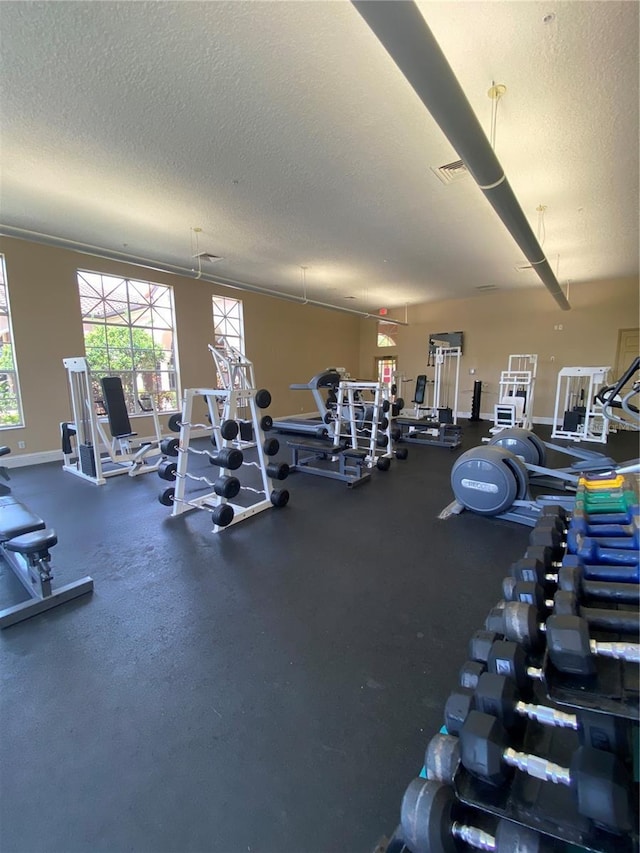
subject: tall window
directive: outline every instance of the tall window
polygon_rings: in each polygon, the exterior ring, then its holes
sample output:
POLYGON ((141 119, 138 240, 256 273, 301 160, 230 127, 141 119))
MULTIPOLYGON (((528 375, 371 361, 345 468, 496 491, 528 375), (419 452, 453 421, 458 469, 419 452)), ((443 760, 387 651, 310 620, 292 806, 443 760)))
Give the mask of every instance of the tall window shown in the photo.
POLYGON ((4 256, 0 255, 0 427, 24 426, 14 348, 10 309, 4 262, 4 256))
MULTIPOLYGON (((152 396, 159 412, 178 409, 179 385, 177 371, 175 323, 172 288, 168 286, 85 271, 79 271, 77 276, 80 296, 86 356, 95 381, 104 376, 120 376, 129 412, 133 414, 141 412, 136 401, 145 396, 152 396)), ((96 381, 95 396, 101 395, 96 381)))
POLYGON ((386 347, 396 347, 396 338, 395 338, 398 328, 397 324, 379 322, 378 326, 377 341, 377 348, 386 347))
POLYGON ((220 348, 224 346, 223 337, 232 346, 244 354, 244 330, 242 301, 226 297, 212 296, 215 346, 220 348))

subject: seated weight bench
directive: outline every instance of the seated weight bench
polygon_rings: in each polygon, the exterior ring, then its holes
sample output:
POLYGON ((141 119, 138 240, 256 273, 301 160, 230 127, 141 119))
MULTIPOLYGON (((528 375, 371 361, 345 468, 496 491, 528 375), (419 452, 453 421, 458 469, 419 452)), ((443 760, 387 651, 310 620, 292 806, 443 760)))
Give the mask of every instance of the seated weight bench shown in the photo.
POLYGON ((0 628, 5 628, 93 590, 93 579, 87 576, 57 589, 52 589, 52 576, 49 549, 57 543, 57 535, 54 529, 46 528, 45 522, 20 502, 9 496, 0 497, 0 553, 29 593, 31 599, 0 610, 0 628))
POLYGON ((325 443, 306 440, 291 440, 286 443, 292 450, 292 463, 289 468, 290 472, 298 471, 311 474, 340 480, 347 483, 348 487, 352 488, 370 479, 371 475, 367 469, 367 455, 366 451, 340 446, 332 446, 325 443), (337 471, 334 463, 337 459, 337 471))

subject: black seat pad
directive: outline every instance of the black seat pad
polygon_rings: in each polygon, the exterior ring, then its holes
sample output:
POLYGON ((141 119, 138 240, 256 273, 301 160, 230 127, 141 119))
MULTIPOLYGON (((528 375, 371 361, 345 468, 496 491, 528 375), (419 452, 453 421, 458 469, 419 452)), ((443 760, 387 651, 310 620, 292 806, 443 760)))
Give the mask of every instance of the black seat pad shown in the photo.
POLYGON ((44 551, 56 544, 58 540, 56 530, 49 528, 39 531, 30 532, 19 536, 5 543, 5 548, 11 551, 20 553, 24 555, 44 551))
POLYGON ((332 446, 325 442, 315 442, 311 440, 299 440, 301 441, 291 440, 286 442, 288 446, 294 449, 302 450, 333 455, 338 454, 343 449, 338 446, 332 446))
POLYGON ((16 501, 13 503, 0 506, 0 541, 5 542, 26 533, 44 529, 46 525, 42 519, 33 513, 22 503, 16 501))
POLYGON ((365 451, 351 448, 348 448, 342 451, 342 455, 348 458, 360 459, 365 460, 368 454, 365 451))

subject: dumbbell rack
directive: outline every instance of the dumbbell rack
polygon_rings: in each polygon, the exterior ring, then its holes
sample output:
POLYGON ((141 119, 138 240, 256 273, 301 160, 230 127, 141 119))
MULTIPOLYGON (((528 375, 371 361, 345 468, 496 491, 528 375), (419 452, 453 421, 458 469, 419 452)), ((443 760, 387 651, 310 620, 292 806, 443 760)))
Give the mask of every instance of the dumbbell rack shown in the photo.
MULTIPOLYGON (((521 773, 515 773, 512 784, 495 788, 478 780, 461 767, 454 780, 454 790, 462 803, 535 830, 548 837, 592 851, 603 853, 630 853, 637 848, 638 836, 614 834, 599 828, 577 811, 572 791, 566 786, 544 782, 521 773)), ((521 738, 513 740, 513 748, 526 753, 544 756, 561 766, 568 767, 573 753, 579 746, 577 733, 549 728, 529 721, 521 738)))
MULTIPOLYGON (((484 825, 477 813, 492 815, 495 826, 504 821, 536 831, 541 842, 550 845, 549 849, 565 849, 564 845, 574 845, 588 851, 637 853, 640 843, 638 828, 638 767, 634 765, 639 715, 638 664, 605 657, 595 657, 595 673, 586 677, 560 672, 552 662, 546 645, 540 648, 533 642, 520 640, 519 652, 526 663, 526 688, 522 701, 545 706, 550 711, 560 705, 565 713, 570 709, 580 722, 581 715, 590 712, 590 724, 582 716, 582 724, 590 734, 584 741, 590 746, 602 747, 602 732, 598 716, 618 718, 624 736, 618 743, 619 728, 615 725, 616 759, 605 763, 618 781, 626 774, 634 781, 630 792, 631 828, 629 832, 609 830, 585 816, 590 809, 579 811, 575 792, 567 785, 553 783, 515 769, 508 784, 494 786, 468 771, 459 758, 438 757, 442 773, 438 775, 437 763, 427 758, 422 774, 424 786, 439 785, 454 791, 457 805, 454 821, 468 809, 475 810, 471 825, 483 829, 484 825)), ((528 756, 536 763, 536 755, 541 761, 539 773, 562 774, 562 768, 570 768, 580 742, 578 731, 543 724, 527 717, 529 708, 520 710, 522 716, 519 726, 509 725, 509 747, 528 756)), ((423 840, 421 846, 411 847, 401 824, 390 839, 380 843, 375 853, 427 853, 431 848, 426 838, 437 838, 442 830, 438 813, 431 833, 431 824, 422 823, 421 834, 415 831, 416 823, 409 828, 423 840)), ((556 566, 564 563, 563 554, 550 548, 535 548, 531 551, 546 551, 549 562, 543 569, 546 584, 556 566)), ((623 636, 594 629, 589 631, 597 642, 623 642, 634 646, 623 636)), ((484 652, 494 635, 485 630, 480 636, 484 652)), ((597 608, 614 611, 626 607, 604 601, 597 608)), ((593 790, 593 778, 587 777, 586 797, 594 797, 593 790)), ((494 631, 495 613, 493 609, 484 627, 494 631)), ((454 749, 464 742, 447 736, 454 749)), ((470 657, 478 662, 488 660, 482 654, 477 658, 471 650, 470 657)), ((607 824, 618 819, 605 810, 607 824)), ((507 636, 510 645, 517 649, 516 638, 507 636)), ((544 615, 536 615, 535 622, 544 624, 544 615)), ((469 670, 470 677, 477 665, 482 672, 483 664, 475 664, 469 670)), ((467 839, 468 849, 475 849, 471 839, 467 839)), ((503 634, 511 629, 505 621, 503 634)), ((595 784, 608 784, 605 777, 595 784)), ((486 845, 480 849, 501 849, 486 845)), ((575 567, 572 557, 566 564, 575 567)), ((532 553, 527 552, 527 561, 532 560, 532 553)), ((451 832, 461 832, 451 824, 451 832)), ((430 797, 425 786, 425 800, 430 797)), ((501 667, 489 671, 500 673, 501 667)))

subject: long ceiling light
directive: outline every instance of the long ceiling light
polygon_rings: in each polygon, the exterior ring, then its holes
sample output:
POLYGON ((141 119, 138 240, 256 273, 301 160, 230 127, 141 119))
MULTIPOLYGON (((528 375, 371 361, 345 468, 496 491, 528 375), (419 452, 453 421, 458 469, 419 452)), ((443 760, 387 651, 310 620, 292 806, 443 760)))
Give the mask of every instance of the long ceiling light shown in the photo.
MULTIPOLYGON (((201 281, 220 286, 267 296, 292 302, 341 312, 367 319, 380 320, 379 315, 282 292, 214 275, 165 262, 121 252, 114 250, 25 229, 0 224, 0 235, 22 239, 97 257, 121 262, 201 281)), ((408 322, 394 319, 393 322, 399 325, 408 326, 408 322)))
POLYGON ((375 34, 429 111, 462 160, 480 188, 543 283, 563 310, 570 310, 570 306, 542 250, 490 144, 457 79, 416 4, 411 0, 351 0, 354 6, 375 34))

